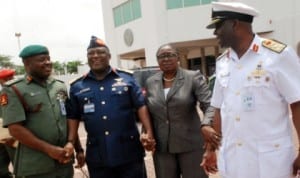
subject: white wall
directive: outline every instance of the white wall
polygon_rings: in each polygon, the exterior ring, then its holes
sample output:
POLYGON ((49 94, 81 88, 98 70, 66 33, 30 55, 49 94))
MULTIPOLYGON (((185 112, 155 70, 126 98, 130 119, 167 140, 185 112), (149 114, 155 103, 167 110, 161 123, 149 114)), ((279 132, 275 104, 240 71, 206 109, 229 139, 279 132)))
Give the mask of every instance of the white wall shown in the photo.
MULTIPOLYGON (((120 62, 118 55, 142 49, 145 49, 146 62, 147 66, 153 66, 157 65, 155 55, 157 48, 162 44, 170 42, 187 42, 202 39, 210 39, 214 38, 213 34, 213 30, 209 30, 204 27, 210 22, 211 10, 211 5, 194 6, 192 7, 168 10, 166 8, 166 0, 141 0, 142 17, 129 23, 120 26, 116 28, 114 26, 112 8, 127 0, 102 0, 104 17, 106 40, 111 50, 112 56, 111 64, 121 67, 130 66, 120 62), (129 28, 134 32, 134 42, 129 48, 124 42, 124 31, 129 28)), ((265 37, 274 38, 285 43, 290 44, 295 50, 300 40, 300 0, 240 0, 254 7, 260 11, 260 15, 254 19, 253 26, 254 31, 262 33, 265 37)), ((191 51, 190 57, 201 53, 196 49, 191 51)))

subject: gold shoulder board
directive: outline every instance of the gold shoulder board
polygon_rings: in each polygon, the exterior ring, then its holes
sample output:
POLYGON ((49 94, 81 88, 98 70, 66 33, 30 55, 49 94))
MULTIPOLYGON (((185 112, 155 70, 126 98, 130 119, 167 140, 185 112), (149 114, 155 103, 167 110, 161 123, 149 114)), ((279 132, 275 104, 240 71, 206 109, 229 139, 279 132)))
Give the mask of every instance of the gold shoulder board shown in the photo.
POLYGON ((54 78, 56 79, 54 80, 62 83, 64 83, 64 81, 59 79, 54 78))
POLYGON ((275 52, 280 53, 287 47, 287 45, 278 41, 267 39, 268 40, 264 40, 262 43, 263 46, 275 52))

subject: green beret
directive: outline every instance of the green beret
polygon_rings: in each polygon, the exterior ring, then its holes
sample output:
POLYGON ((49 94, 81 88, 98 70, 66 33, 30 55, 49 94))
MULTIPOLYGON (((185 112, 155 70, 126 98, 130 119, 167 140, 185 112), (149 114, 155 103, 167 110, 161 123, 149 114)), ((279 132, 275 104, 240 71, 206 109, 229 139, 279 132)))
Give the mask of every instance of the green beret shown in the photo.
POLYGON ((47 47, 40 45, 30 45, 28 46, 27 46, 20 52, 19 57, 23 58, 22 59, 33 56, 43 54, 49 54, 49 52, 47 48, 47 47))

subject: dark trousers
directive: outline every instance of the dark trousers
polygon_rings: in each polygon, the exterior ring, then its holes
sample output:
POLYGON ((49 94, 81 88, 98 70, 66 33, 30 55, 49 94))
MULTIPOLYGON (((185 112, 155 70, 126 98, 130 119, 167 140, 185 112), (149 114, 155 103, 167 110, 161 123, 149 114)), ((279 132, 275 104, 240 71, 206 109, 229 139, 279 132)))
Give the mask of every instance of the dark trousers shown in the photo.
POLYGON ((4 144, 0 144, 0 177, 7 178, 12 177, 12 176, 8 169, 10 162, 10 158, 8 153, 6 149, 4 144))
POLYGON ((5 148, 9 156, 11 162, 14 163, 14 157, 16 148, 5 145, 5 148))
POLYGON ((208 178, 204 171, 200 166, 201 160, 203 153, 203 149, 199 149, 199 150, 181 153, 164 153, 157 151, 154 154, 154 165, 156 174, 156 178, 208 178))
POLYGON ((127 163, 126 164, 114 167, 95 167, 92 165, 88 165, 88 167, 90 178, 146 178, 146 171, 145 167, 144 160, 139 160, 141 161, 138 161, 127 163))

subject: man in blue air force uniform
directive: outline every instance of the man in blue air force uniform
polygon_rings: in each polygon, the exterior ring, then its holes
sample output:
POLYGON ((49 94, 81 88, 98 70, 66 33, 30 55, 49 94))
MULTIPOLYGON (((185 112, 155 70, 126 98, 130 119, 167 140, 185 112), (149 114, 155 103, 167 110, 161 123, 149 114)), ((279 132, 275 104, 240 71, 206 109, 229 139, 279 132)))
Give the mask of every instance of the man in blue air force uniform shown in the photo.
POLYGON ((132 74, 125 71, 112 68, 109 64, 110 56, 109 48, 105 45, 103 41, 93 36, 88 47, 87 52, 88 63, 90 67, 90 72, 72 82, 70 90, 70 101, 67 108, 70 128, 69 133, 69 141, 73 142, 76 138, 79 120, 83 120, 87 134, 87 141, 86 160, 89 172, 91 178, 105 177, 106 178, 141 178, 146 176, 143 158, 144 154, 143 146, 140 141, 139 134, 135 120, 135 114, 134 109, 136 109, 139 117, 145 128, 146 132, 146 140, 153 145, 150 150, 153 150, 155 143, 152 132, 149 116, 141 90, 132 76, 132 74))

